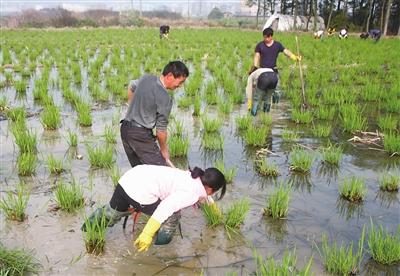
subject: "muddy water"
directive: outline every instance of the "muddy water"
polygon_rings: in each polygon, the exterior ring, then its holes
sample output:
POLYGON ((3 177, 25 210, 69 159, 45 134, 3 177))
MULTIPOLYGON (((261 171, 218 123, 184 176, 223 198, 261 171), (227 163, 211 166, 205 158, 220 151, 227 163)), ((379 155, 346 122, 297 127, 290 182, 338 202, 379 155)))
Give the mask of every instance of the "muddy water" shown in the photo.
MULTIPOLYGON (((104 126, 113 124, 118 128, 115 118, 122 118, 127 106, 98 106, 92 111, 94 125, 89 128, 76 127, 76 113, 67 105, 63 111, 62 129, 55 131, 44 131, 37 116, 28 118, 28 125, 37 131, 39 163, 35 177, 17 177, 16 164, 18 153, 7 121, 1 121, 1 167, 0 174, 2 195, 22 180, 32 189, 27 211, 28 219, 22 223, 9 222, 0 214, 2 243, 8 247, 21 247, 32 250, 42 265, 42 275, 190 275, 203 273, 207 275, 224 275, 230 272, 246 275, 254 272, 252 246, 263 256, 280 258, 286 248, 296 248, 298 267, 302 267, 310 256, 315 255, 312 270, 316 276, 325 274, 321 258, 315 248, 315 244, 320 244, 322 232, 341 242, 358 241, 363 224, 368 225, 371 217, 376 224, 382 224, 393 233, 400 222, 400 204, 398 194, 380 193, 377 183, 380 172, 399 163, 399 159, 391 159, 384 153, 357 146, 346 144, 343 159, 338 169, 322 165, 318 157, 315 161, 309 176, 295 175, 289 171, 289 158, 290 144, 282 142, 281 131, 287 127, 300 133, 300 143, 314 149, 327 140, 313 138, 306 127, 296 126, 289 121, 289 104, 284 101, 272 109, 273 123, 270 149, 276 153, 268 159, 278 164, 281 174, 276 180, 293 180, 293 189, 289 213, 287 219, 277 221, 263 217, 262 212, 267 197, 275 187, 275 180, 258 176, 253 167, 254 149, 246 148, 242 140, 236 133, 235 117, 246 113, 245 106, 235 107, 231 115, 226 117, 222 130, 225 141, 223 152, 206 152, 201 149, 201 124, 199 119, 191 117, 191 110, 180 110, 175 105, 173 112, 175 118, 183 122, 186 132, 190 139, 190 151, 187 160, 173 160, 181 167, 194 166, 209 167, 218 159, 223 158, 227 167, 237 166, 238 172, 233 184, 229 186, 225 197, 219 204, 224 208, 235 200, 245 197, 249 198, 251 207, 239 235, 230 240, 223 228, 207 229, 201 211, 190 207, 183 211, 182 226, 182 239, 178 234, 169 246, 153 246, 147 253, 137 253, 131 244, 145 222, 132 234, 131 220, 124 231, 121 223, 108 230, 105 254, 98 257, 86 254, 80 228, 85 215, 109 200, 113 189, 107 170, 91 170, 84 143, 101 143, 104 126), (60 177, 70 181, 72 174, 83 186, 88 205, 83 210, 75 214, 48 211, 55 203, 53 193, 57 177, 51 176, 44 162, 50 152, 64 160, 66 171, 60 177), (364 177, 369 192, 362 204, 352 204, 339 198, 338 185, 344 177, 353 175, 364 177), (70 149, 66 141, 68 129, 77 130, 79 143, 78 149, 70 149), (82 161, 76 158, 77 154, 83 155, 82 161)), ((366 256, 363 261, 361 275, 395 275, 399 273, 399 267, 378 265, 366 256)), ((118 135, 115 158, 122 173, 130 167, 118 135)), ((15 106, 25 104, 32 113, 41 109, 29 97, 21 102, 15 101, 15 106)), ((347 137, 340 133, 334 133, 335 141, 344 142, 347 137)), ((14 91, 6 89, 2 93, 12 100, 14 91)), ((217 114, 212 108, 207 110, 212 116, 217 114)), ((56 98, 55 102, 61 104, 62 100, 56 98)))

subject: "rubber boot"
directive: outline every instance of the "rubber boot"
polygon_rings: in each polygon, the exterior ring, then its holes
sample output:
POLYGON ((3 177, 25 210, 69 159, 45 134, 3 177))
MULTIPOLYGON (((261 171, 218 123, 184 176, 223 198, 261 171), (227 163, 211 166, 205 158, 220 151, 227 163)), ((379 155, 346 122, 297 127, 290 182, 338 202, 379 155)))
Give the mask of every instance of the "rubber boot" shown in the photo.
POLYGON ((271 112, 270 111, 271 104, 265 103, 263 109, 263 111, 269 113, 267 112, 271 112))
POLYGON ((251 114, 252 116, 256 116, 257 115, 258 103, 259 102, 254 102, 251 110, 251 114))
POLYGON ((170 243, 176 230, 180 223, 180 221, 181 215, 179 211, 169 217, 161 226, 157 234, 157 236, 155 242, 156 245, 164 245, 170 243))
MULTIPOLYGON (((104 215, 106 226, 111 227, 116 223, 123 217, 130 215, 129 211, 124 212, 120 212, 112 208, 111 208, 109 204, 106 204, 98 209, 90 215, 91 216, 87 219, 89 223, 93 223, 97 220, 99 224, 101 219, 104 215)), ((86 223, 83 223, 82 227, 81 225, 81 230, 85 232, 86 232, 86 223)))
POLYGON ((274 92, 272 96, 272 101, 275 105, 275 103, 279 103, 280 99, 280 96, 278 92, 274 92))

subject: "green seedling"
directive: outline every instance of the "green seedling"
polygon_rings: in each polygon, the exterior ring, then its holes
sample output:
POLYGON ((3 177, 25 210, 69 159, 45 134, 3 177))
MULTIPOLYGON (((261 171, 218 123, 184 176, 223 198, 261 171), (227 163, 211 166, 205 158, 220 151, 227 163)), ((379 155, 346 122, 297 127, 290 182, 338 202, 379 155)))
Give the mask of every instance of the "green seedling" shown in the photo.
POLYGON ((247 130, 252 123, 253 118, 248 114, 244 115, 241 116, 237 117, 236 118, 236 125, 238 130, 241 131, 247 130))
POLYGON ((391 235, 388 230, 384 230, 382 225, 378 226, 380 227, 376 229, 371 218, 371 225, 369 233, 368 242, 369 251, 372 257, 376 262, 387 265, 391 265, 400 262, 400 226, 397 230, 397 234, 391 235))
POLYGON ((107 144, 116 144, 117 140, 116 138, 117 134, 116 129, 111 126, 105 126, 103 135, 105 139, 107 144))
POLYGON ((20 94, 24 94, 26 93, 27 83, 25 80, 18 80, 14 82, 14 86, 17 93, 20 94))
POLYGON ((267 200, 267 205, 265 209, 264 207, 264 212, 265 214, 270 216, 275 219, 277 218, 281 218, 286 217, 289 209, 290 196, 291 192, 291 188, 288 184, 286 186, 281 183, 278 188, 276 188, 272 194, 267 200))
POLYGON ((112 183, 115 186, 113 187, 117 186, 119 180, 121 176, 121 174, 120 170, 118 166, 115 166, 111 167, 109 171, 109 175, 111 179, 112 183))
POLYGON ((91 108, 90 107, 88 104, 82 102, 78 102, 77 104, 76 102, 76 110, 77 112, 79 125, 84 126, 91 126, 92 124, 91 108))
POLYGON ((294 132, 292 132, 286 129, 284 129, 282 133, 282 138, 284 142, 287 142, 298 141, 300 138, 299 134, 298 134, 294 132))
POLYGON ((8 249, 0 243, 0 274, 5 276, 20 275, 38 274, 39 272, 40 264, 34 257, 31 252, 27 252, 26 250, 20 249, 8 249))
POLYGON ((310 170, 314 160, 314 155, 308 151, 299 147, 295 147, 290 154, 289 159, 290 157, 290 170, 293 171, 303 173, 309 173, 310 170))
POLYGON ((330 125, 317 125, 313 127, 312 132, 314 136, 319 137, 326 137, 330 136, 331 132, 332 129, 330 125))
POLYGON ((26 216, 25 211, 29 200, 30 194, 26 189, 23 183, 20 183, 17 187, 16 193, 9 191, 6 196, 2 197, 0 200, 0 208, 4 213, 7 219, 22 222, 26 216))
POLYGON ((261 156, 255 160, 255 165, 256 171, 260 174, 264 176, 268 176, 275 177, 279 176, 279 169, 277 165, 276 164, 269 161, 263 156, 261 156))
POLYGON ((192 98, 188 97, 181 97, 180 99, 179 97, 178 103, 178 107, 184 109, 185 109, 189 108, 192 103, 192 98))
POLYGON ((63 172, 64 171, 63 166, 63 161, 61 160, 56 159, 51 153, 47 158, 47 165, 52 175, 53 174, 59 174, 63 172))
POLYGON ((400 134, 390 133, 386 134, 384 136, 383 142, 384 148, 389 154, 393 155, 395 154, 400 155, 400 134))
POLYGON ((227 183, 232 183, 234 178, 236 175, 237 171, 237 167, 233 167, 228 169, 226 168, 223 160, 217 160, 215 164, 215 167, 224 174, 225 178, 227 183))
POLYGON ((101 254, 104 250, 107 226, 108 226, 108 222, 106 218, 104 212, 102 216, 93 220, 85 219, 85 227, 86 231, 83 232, 83 239, 85 243, 86 250, 88 253, 97 255, 101 254))
POLYGON ((224 222, 226 230, 236 232, 236 230, 243 222, 250 208, 250 204, 247 198, 235 202, 226 210, 225 217, 225 222, 224 222))
POLYGON ((222 120, 219 118, 211 119, 213 118, 208 118, 207 116, 203 116, 202 118, 202 122, 204 130, 207 133, 212 133, 219 132, 222 125, 222 120))
POLYGON ((386 172, 382 174, 379 180, 379 188, 384 191, 393 192, 398 191, 400 186, 400 175, 390 174, 392 173, 386 172))
POLYGON ((323 162, 325 162, 329 164, 338 166, 342 157, 343 151, 343 149, 339 146, 337 146, 330 144, 329 143, 328 147, 323 147, 319 148, 320 154, 321 152, 323 162))
POLYGON ((70 147, 76 147, 78 143, 78 139, 77 134, 72 131, 73 130, 68 130, 68 132, 67 143, 68 143, 70 147))
POLYGON ((168 140, 169 149, 170 157, 176 157, 183 156, 187 156, 189 148, 189 138, 185 138, 181 136, 177 136, 173 135, 175 136, 171 136, 168 140))
POLYGON ((390 132, 392 131, 396 131, 398 123, 398 119, 389 115, 385 116, 382 116, 378 117, 378 125, 381 130, 390 132))
POLYGON ((20 155, 17 160, 17 164, 18 172, 19 175, 26 176, 35 174, 36 169, 37 165, 37 158, 35 154, 31 152, 25 152, 20 155))
POLYGON ((25 121, 26 113, 25 108, 23 107, 15 107, 17 108, 12 108, 10 109, 6 112, 6 116, 14 122, 21 121, 25 121))
POLYGON ((73 177, 71 184, 67 184, 60 180, 57 185, 56 192, 55 190, 55 195, 57 203, 61 210, 72 213, 79 209, 83 207, 84 203, 82 184, 77 183, 73 177))
POLYGON ((312 122, 313 118, 312 112, 310 111, 303 111, 295 109, 294 109, 291 116, 292 120, 298 124, 307 124, 312 122))
POLYGON ((223 150, 224 145, 224 141, 223 137, 219 134, 204 134, 202 138, 202 146, 204 149, 211 150, 223 150))
POLYGON ((35 153, 37 148, 36 143, 37 145, 37 138, 36 133, 33 132, 28 130, 21 126, 21 127, 15 126, 17 127, 12 128, 12 132, 15 138, 15 143, 19 148, 20 153, 35 153))
POLYGON ((196 95, 194 99, 193 107, 193 111, 192 115, 196 117, 200 116, 201 112, 201 99, 200 97, 196 95))
POLYGON ((352 202, 355 202, 362 201, 367 191, 364 181, 362 179, 355 176, 350 177, 352 178, 346 178, 339 186, 339 192, 342 197, 352 202))
POLYGON ((250 146, 257 147, 261 147, 266 145, 266 139, 267 139, 270 128, 265 126, 261 127, 257 127, 253 125, 249 126, 251 127, 248 127, 244 135, 244 139, 247 145, 250 146))
POLYGON ((267 113, 259 113, 261 114, 258 117, 257 116, 258 120, 262 126, 268 126, 268 127, 272 125, 273 120, 271 115, 267 113))
POLYGON ((89 157, 89 161, 92 167, 99 168, 110 168, 113 164, 115 161, 113 157, 113 149, 109 146, 102 146, 92 147, 88 145, 87 144, 86 149, 89 157))
POLYGON ((219 207, 214 203, 212 204, 205 203, 201 205, 201 208, 205 217, 207 225, 207 226, 212 227, 218 226, 219 225, 223 223, 223 215, 219 207))
POLYGON ((41 122, 43 126, 45 129, 54 130, 59 128, 61 124, 61 118, 59 109, 57 107, 50 105, 52 106, 46 106, 44 110, 41 115, 41 122))

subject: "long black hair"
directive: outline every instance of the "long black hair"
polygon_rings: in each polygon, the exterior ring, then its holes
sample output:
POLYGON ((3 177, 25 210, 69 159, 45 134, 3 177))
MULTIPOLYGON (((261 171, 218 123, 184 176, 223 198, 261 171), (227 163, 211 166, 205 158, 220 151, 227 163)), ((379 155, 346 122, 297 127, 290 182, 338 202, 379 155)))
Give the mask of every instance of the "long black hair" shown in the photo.
POLYGON ((218 199, 218 200, 222 199, 226 191, 226 180, 224 175, 216 168, 210 167, 212 168, 208 168, 204 171, 200 168, 196 167, 192 170, 191 171, 190 169, 192 178, 196 178, 200 177, 200 179, 203 185, 206 185, 214 190, 212 191, 215 192, 222 188, 221 193, 218 199))

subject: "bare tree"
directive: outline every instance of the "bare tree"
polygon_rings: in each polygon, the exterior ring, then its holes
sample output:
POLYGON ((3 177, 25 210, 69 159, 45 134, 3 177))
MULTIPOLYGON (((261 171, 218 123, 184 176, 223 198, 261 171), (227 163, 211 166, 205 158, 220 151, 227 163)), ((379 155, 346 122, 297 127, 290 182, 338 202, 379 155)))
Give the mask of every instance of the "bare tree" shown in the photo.
POLYGON ((386 13, 384 24, 383 33, 384 36, 388 35, 387 34, 387 30, 390 16, 390 12, 392 3, 392 0, 387 0, 386 13))
POLYGON ((367 19, 364 30, 365 31, 367 32, 369 29, 370 21, 374 6, 375 1, 373 0, 369 0, 368 5, 368 12, 367 19))

